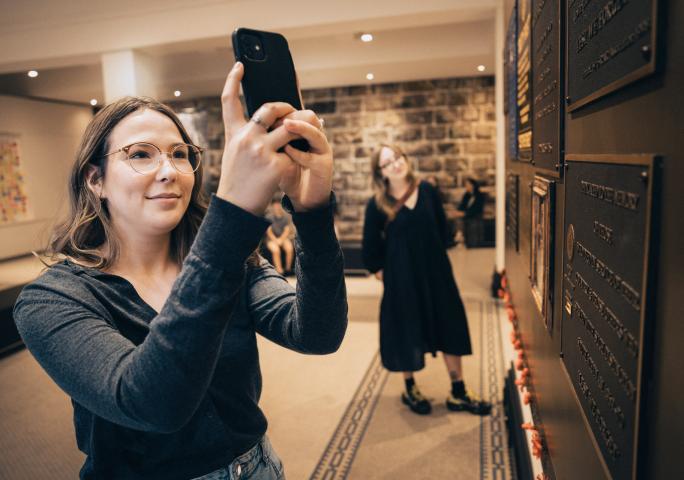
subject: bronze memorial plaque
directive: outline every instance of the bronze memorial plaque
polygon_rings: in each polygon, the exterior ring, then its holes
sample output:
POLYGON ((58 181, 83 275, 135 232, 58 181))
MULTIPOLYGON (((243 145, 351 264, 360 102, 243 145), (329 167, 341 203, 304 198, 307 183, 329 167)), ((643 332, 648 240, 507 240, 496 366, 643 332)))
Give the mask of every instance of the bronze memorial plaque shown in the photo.
POLYGON ((636 477, 637 448, 640 406, 642 399, 642 369, 644 354, 644 339, 651 322, 647 308, 647 294, 652 194, 654 187, 654 157, 646 155, 567 155, 566 159, 563 270, 562 340, 563 364, 573 387, 585 419, 609 476, 616 479, 632 479, 636 477))
POLYGON ((519 182, 519 174, 510 173, 507 175, 506 190, 506 236, 507 244, 517 252, 519 249, 518 228, 519 202, 518 196, 519 182))
POLYGON ((657 0, 568 0, 566 13, 567 51, 567 102, 570 112, 655 71, 656 67, 657 0))
POLYGON ((517 35, 517 9, 514 5, 506 35, 504 58, 504 112, 506 115, 506 157, 508 161, 512 161, 517 160, 517 149, 518 145, 517 130, 518 115, 517 106, 517 45, 516 41, 517 35))
POLYGON ((559 2, 548 0, 532 0, 532 33, 531 48, 532 52, 533 118, 532 122, 533 140, 532 160, 536 167, 560 174, 562 148, 562 120, 563 116, 561 60, 561 27, 559 2))
POLYGON ((532 124, 531 120, 532 110, 531 98, 532 94, 530 42, 531 23, 530 0, 518 0, 518 27, 517 50, 517 115, 518 161, 532 161, 532 124))

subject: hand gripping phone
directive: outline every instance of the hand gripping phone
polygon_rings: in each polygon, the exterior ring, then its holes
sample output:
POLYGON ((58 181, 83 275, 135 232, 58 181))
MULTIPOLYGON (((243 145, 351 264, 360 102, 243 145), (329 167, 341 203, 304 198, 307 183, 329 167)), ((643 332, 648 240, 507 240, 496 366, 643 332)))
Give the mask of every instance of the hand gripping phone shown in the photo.
MULTIPOLYGON (((265 103, 272 102, 284 102, 288 103, 298 110, 302 110, 302 103, 293 61, 289 49, 287 41, 283 35, 277 33, 241 28, 237 28, 232 35, 232 43, 236 61, 242 62, 244 66, 244 74, 241 82, 248 113, 250 117, 265 103)), ((309 151, 309 145, 304 139, 298 139, 289 144, 302 151, 309 151)))

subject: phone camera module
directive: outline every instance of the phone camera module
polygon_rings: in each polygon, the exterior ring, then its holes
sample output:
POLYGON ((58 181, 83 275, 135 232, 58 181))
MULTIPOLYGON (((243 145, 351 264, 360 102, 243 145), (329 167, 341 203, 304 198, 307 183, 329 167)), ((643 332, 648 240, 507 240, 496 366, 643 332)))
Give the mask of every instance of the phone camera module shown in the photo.
POLYGON ((253 61, 263 61, 265 58, 265 54, 264 50, 263 45, 259 37, 249 34, 243 34, 240 38, 240 45, 243 51, 246 58, 253 61))

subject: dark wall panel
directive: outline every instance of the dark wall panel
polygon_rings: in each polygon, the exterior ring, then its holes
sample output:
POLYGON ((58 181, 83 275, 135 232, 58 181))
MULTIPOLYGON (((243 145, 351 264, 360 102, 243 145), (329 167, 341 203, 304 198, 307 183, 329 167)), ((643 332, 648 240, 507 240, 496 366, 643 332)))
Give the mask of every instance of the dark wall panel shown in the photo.
MULTIPOLYGON (((682 220, 684 164, 684 29, 678 28, 684 21, 684 2, 603 0, 599 2, 569 1, 558 4, 563 14, 584 4, 596 11, 586 11, 600 20, 592 28, 608 20, 601 28, 591 34, 592 50, 602 52, 631 35, 626 29, 644 27, 643 19, 650 15, 650 34, 638 36, 639 45, 653 46, 653 71, 641 73, 618 85, 613 82, 616 77, 625 78, 640 68, 629 48, 624 48, 625 60, 614 54, 606 65, 615 70, 588 90, 612 86, 583 104, 572 105, 573 110, 564 113, 560 144, 566 158, 580 155, 642 155, 660 160, 653 174, 661 179, 653 194, 653 215, 651 224, 653 255, 645 276, 652 287, 644 296, 645 321, 651 327, 639 341, 650 347, 640 360, 642 401, 638 407, 643 415, 635 432, 639 438, 637 479, 684 478, 680 444, 684 444, 684 359, 680 352, 684 339, 682 292, 684 285, 684 224, 682 220), (599 9, 619 9, 601 16, 599 9)), ((518 251, 511 241, 506 246, 506 270, 530 369, 538 413, 548 448, 549 473, 556 478, 633 478, 629 469, 606 469, 602 459, 606 453, 597 443, 576 396, 572 377, 567 375, 562 353, 570 344, 562 344, 563 314, 563 254, 568 231, 565 227, 566 200, 577 194, 576 187, 567 186, 564 170, 556 179, 553 260, 555 266, 553 288, 553 320, 551 332, 547 330, 531 291, 530 276, 532 186, 536 175, 549 175, 549 169, 508 158, 507 173, 518 178, 518 251)), ((619 180, 625 171, 615 167, 605 177, 619 180)), ((568 96, 567 77, 562 75, 561 98, 568 96)), ((563 53, 561 61, 565 64, 567 53, 563 53)))

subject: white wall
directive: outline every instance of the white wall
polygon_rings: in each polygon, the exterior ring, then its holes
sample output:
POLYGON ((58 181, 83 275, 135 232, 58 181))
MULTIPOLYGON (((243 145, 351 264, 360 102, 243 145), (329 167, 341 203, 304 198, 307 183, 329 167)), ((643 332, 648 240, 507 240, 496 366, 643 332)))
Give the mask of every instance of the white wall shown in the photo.
POLYGON ((25 192, 28 198, 28 207, 33 219, 12 224, 0 225, 0 259, 11 257, 27 253, 32 250, 44 248, 50 229, 55 222, 66 210, 68 176, 81 136, 92 116, 90 108, 65 105, 5 96, 0 96, 0 133, 19 134, 21 167, 25 181, 25 192))

